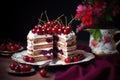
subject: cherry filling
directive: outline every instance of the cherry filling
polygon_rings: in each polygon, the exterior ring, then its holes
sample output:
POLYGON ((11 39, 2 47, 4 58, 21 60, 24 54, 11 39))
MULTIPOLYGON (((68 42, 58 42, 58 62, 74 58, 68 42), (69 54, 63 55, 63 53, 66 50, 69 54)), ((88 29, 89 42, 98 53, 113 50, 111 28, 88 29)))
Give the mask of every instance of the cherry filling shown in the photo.
POLYGON ((53 39, 51 38, 46 38, 46 42, 48 42, 48 43, 53 41, 53 39))
POLYGON ((63 55, 63 51, 61 50, 58 51, 58 52, 63 55))
POLYGON ((53 57, 53 49, 49 49, 51 50, 43 50, 39 53, 42 54, 48 58, 48 59, 52 59, 53 57))
POLYGON ((49 49, 51 50, 43 50, 39 53, 45 55, 52 53, 53 53, 53 49, 49 49))

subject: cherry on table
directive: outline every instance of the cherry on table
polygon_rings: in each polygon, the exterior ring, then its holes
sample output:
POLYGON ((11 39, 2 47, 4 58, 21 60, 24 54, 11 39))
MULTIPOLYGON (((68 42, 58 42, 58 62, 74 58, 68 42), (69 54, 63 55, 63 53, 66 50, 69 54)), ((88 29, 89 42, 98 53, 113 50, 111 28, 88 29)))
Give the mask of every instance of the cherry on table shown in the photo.
POLYGON ((47 71, 45 69, 41 69, 39 72, 42 77, 45 77, 47 75, 47 71))

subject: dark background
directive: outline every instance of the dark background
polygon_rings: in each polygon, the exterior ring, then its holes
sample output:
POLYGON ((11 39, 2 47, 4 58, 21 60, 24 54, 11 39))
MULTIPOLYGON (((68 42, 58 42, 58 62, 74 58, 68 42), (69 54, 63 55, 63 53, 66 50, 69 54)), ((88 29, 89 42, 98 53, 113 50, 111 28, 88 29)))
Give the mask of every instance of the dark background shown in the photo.
MULTIPOLYGON (((30 29, 31 29, 38 23, 38 19, 40 16, 42 12, 47 11, 47 14, 50 20, 56 19, 59 16, 63 14, 70 20, 71 15, 75 16, 77 6, 81 3, 81 0, 3 0, 5 1, 0 4, 2 4, 1 9, 1 26, 2 24, 0 31, 1 38, 0 41, 6 40, 7 39, 11 39, 18 42, 25 43, 26 43, 26 37, 30 29)), ((88 40, 89 38, 88 33, 82 32, 80 32, 76 35, 82 40, 88 40)), ((73 30, 75 30, 76 26, 78 23, 74 21, 72 25, 73 26, 73 30)), ((116 21, 117 25, 119 25, 119 20, 116 21)))

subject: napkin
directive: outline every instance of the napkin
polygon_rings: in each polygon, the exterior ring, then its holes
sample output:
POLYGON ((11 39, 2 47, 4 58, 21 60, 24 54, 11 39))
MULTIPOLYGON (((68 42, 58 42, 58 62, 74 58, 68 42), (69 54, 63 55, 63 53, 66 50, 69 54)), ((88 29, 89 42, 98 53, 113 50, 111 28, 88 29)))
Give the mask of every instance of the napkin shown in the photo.
MULTIPOLYGON (((97 57, 92 61, 87 62, 89 63, 79 64, 73 65, 69 67, 65 70, 59 70, 57 73, 56 71, 55 80, 120 80, 119 75, 120 77, 120 70, 119 72, 120 66, 120 54, 116 54, 114 55, 102 57, 97 57)), ((86 46, 79 46, 79 49, 90 49, 86 46)))

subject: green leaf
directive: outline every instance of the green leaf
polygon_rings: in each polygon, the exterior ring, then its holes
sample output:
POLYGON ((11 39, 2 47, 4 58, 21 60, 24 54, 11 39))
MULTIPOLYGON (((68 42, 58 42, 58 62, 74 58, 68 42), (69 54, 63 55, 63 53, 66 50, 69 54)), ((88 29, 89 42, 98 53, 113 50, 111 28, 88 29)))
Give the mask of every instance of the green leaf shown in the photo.
POLYGON ((87 0, 89 4, 94 5, 94 0, 87 0))
POLYGON ((106 20, 108 21, 112 21, 112 19, 111 15, 107 14, 109 15, 106 15, 106 20))
POLYGON ((87 30, 90 34, 94 34, 92 33, 96 30, 94 29, 86 29, 86 32, 87 30))
POLYGON ((93 35, 93 37, 94 39, 99 41, 100 40, 102 35, 101 34, 100 30, 99 29, 95 29, 95 30, 92 35, 93 35))

